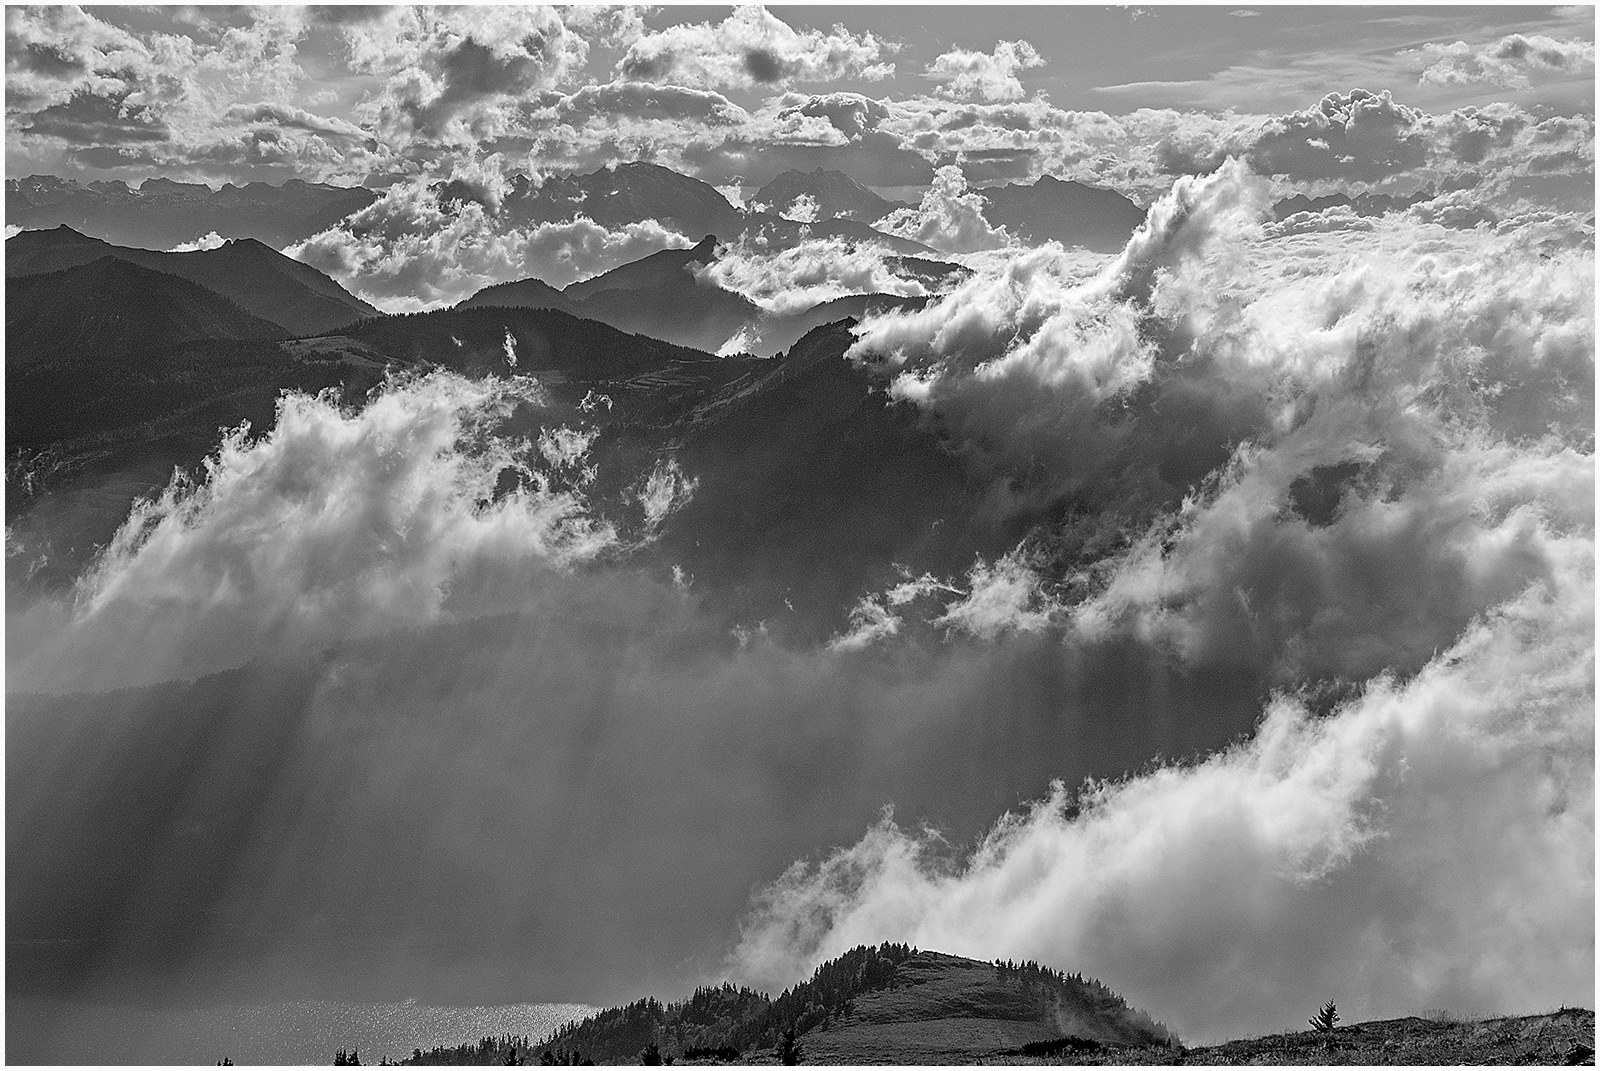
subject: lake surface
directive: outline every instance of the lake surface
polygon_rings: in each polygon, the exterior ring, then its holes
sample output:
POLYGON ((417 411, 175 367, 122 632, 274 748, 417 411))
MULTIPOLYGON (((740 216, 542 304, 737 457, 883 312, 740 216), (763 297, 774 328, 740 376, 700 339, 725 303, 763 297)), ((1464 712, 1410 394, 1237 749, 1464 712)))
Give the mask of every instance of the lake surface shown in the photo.
POLYGON ((528 1004, 485 1006, 435 1006, 416 1003, 361 1004, 321 1001, 168 1009, 8 998, 6 1005, 6 1062, 73 1064, 215 1064, 225 1056, 239 1064, 331 1064, 337 1049, 358 1049, 363 1065, 410 1055, 413 1049, 475 1041, 486 1035, 528 1035, 534 1042, 564 1023, 598 1010, 581 1004, 528 1004))

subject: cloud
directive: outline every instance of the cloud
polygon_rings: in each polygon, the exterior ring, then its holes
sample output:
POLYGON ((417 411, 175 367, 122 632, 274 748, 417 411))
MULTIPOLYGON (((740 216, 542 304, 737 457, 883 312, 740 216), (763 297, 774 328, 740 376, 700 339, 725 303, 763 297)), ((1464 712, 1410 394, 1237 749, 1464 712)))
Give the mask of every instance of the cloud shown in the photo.
POLYGON ((1089 784, 1076 797, 1059 784, 1049 798, 999 822, 971 853, 956 858, 936 836, 907 832, 886 818, 854 845, 792 868, 758 895, 733 961, 742 979, 762 986, 784 985, 857 942, 897 940, 981 958, 1032 958, 1101 978, 1194 1043, 1296 1028, 1308 1009, 1331 997, 1351 1020, 1433 1007, 1502 1014, 1591 999, 1593 904, 1593 531, 1571 545, 1561 575, 1494 612, 1406 684, 1380 678, 1328 718, 1315 718, 1289 697, 1273 700, 1253 740, 1190 767, 1171 766, 1118 783, 1089 784))
POLYGON ((587 41, 567 29, 558 12, 548 7, 469 7, 448 9, 406 8, 374 21, 347 25, 352 70, 385 75, 384 87, 375 98, 359 106, 357 112, 374 133, 390 145, 403 147, 413 138, 437 145, 468 149, 513 129, 519 99, 532 91, 551 88, 572 76, 587 61, 587 41))
POLYGON ((219 248, 228 241, 216 232, 212 231, 189 242, 181 243, 173 247, 169 252, 185 252, 201 250, 207 250, 219 248))
POLYGON ((1044 66, 1045 60, 1029 42, 1021 40, 1015 42, 1001 40, 990 54, 960 49, 955 49, 940 55, 927 67, 926 76, 940 84, 937 92, 952 99, 993 101, 1020 100, 1025 94, 1018 75, 1024 70, 1044 66))
POLYGON ((1040 579, 1016 553, 1011 553, 991 564, 979 561, 968 575, 968 589, 960 600, 946 606, 944 613, 933 621, 934 625, 965 632, 982 639, 991 639, 1005 630, 1034 631, 1044 628, 1050 621, 1052 608, 1041 596, 1040 579))
POLYGON ((811 223, 817 221, 818 206, 816 198, 806 194, 801 194, 780 213, 781 218, 804 223, 811 223))
POLYGON ((342 119, 320 116, 293 105, 265 102, 252 105, 237 105, 228 110, 228 118, 240 122, 296 129, 311 133, 340 137, 359 142, 370 140, 370 136, 358 126, 342 119))
POLYGON ((6 90, 9 100, 8 115, 25 110, 31 112, 62 104, 83 93, 98 96, 126 95, 135 88, 128 76, 146 68, 150 60, 149 50, 134 36, 93 16, 76 5, 7 8, 5 19, 6 90))
POLYGON ((984 201, 978 193, 969 191, 960 167, 949 165, 936 170, 933 183, 917 208, 896 209, 877 222, 876 228, 890 234, 912 239, 945 253, 960 254, 1000 248, 1013 242, 1003 227, 992 227, 983 215, 984 201))
POLYGON ((636 38, 616 68, 628 80, 655 82, 671 81, 690 86, 747 88, 853 79, 876 80, 892 76, 894 64, 879 62, 891 47, 870 33, 854 34, 837 24, 827 35, 819 30, 797 31, 759 5, 743 5, 720 23, 679 24, 636 38))
POLYGON ((1130 632, 1206 663, 1244 664, 1282 684, 1309 679, 1362 681, 1388 667, 1413 671, 1478 614, 1553 574, 1540 525, 1572 526, 1589 500, 1583 445, 1592 433, 1593 253, 1538 237, 1542 223, 1500 231, 1446 229, 1397 213, 1373 221, 1372 230, 1260 230, 1261 184, 1237 163, 1206 179, 1179 181, 1118 258, 1089 280, 1072 282, 1053 248, 1016 253, 920 309, 866 317, 850 354, 889 377, 891 395, 914 404, 953 439, 970 466, 995 478, 994 508, 1078 517, 1058 535, 1051 574, 1063 593, 1078 593, 1077 624, 1096 637, 1130 632), (1086 559, 1082 541, 1106 539, 1128 553, 1112 571, 1104 549, 1086 559), (1487 518, 1476 510, 1504 487, 1504 503, 1487 518))
POLYGON ((1423 130, 1423 115, 1418 111, 1396 103, 1387 91, 1374 94, 1358 90, 1345 94, 1328 94, 1317 107, 1269 122, 1255 140, 1248 155, 1253 167, 1265 174, 1291 174, 1300 179, 1338 179, 1374 182, 1399 172, 1418 170, 1427 161, 1429 146, 1423 130))
POLYGON ((1530 76, 1557 72, 1571 77, 1592 76, 1595 68, 1595 44, 1591 41, 1554 39, 1544 35, 1511 34, 1489 45, 1474 47, 1461 40, 1450 44, 1429 44, 1401 55, 1413 55, 1424 64, 1418 85, 1441 85, 1485 83, 1512 89, 1528 88, 1532 83, 1530 76))
POLYGON ((415 311, 457 303, 488 285, 533 277, 560 287, 664 249, 691 246, 691 240, 649 219, 611 230, 587 218, 519 227, 505 223, 492 211, 502 179, 496 168, 479 173, 458 168, 456 181, 478 191, 483 200, 444 205, 427 181, 396 184, 379 200, 328 229, 287 248, 284 253, 321 270, 377 306, 392 311, 415 311))
POLYGON ((282 644, 314 648, 340 637, 489 611, 539 581, 530 563, 555 571, 592 558, 615 541, 615 531, 586 515, 584 499, 535 465, 530 446, 487 434, 520 407, 541 404, 538 386, 530 379, 472 381, 444 372, 390 383, 359 412, 343 412, 331 398, 289 394, 280 401, 274 428, 253 441, 244 427, 225 438, 198 481, 176 478, 160 495, 139 504, 81 582, 70 619, 32 658, 11 666, 15 678, 46 689, 65 679, 90 687, 201 674, 239 663, 239 653, 282 644), (160 621, 160 641, 126 664, 107 657, 86 670, 84 652, 160 621))
MULTIPOLYGON (((1353 1019, 1444 1006, 1471 1012, 1593 1000, 1593 225, 1532 213, 1460 230, 1391 211, 1364 230, 1270 232, 1267 183, 1237 163, 1175 183, 1122 254, 1085 276, 1083 259, 1054 247, 990 254, 974 276, 916 313, 865 318, 856 353, 906 405, 887 414, 897 435, 938 435, 937 460, 971 476, 950 506, 1000 534, 945 575, 881 541, 873 519, 847 535, 882 567, 865 580, 828 567, 768 595, 824 622, 814 644, 785 641, 782 621, 725 604, 776 575, 795 544, 756 542, 735 577, 687 557, 696 510, 788 507, 793 487, 730 496, 712 451, 635 459, 620 469, 597 405, 539 407, 528 384, 434 380, 392 388, 359 412, 296 396, 271 436, 230 440, 206 484, 141 508, 75 607, 8 603, 8 682, 71 691, 227 670, 153 689, 8 704, 8 789, 27 828, 7 922, 44 938, 90 935, 47 961, 92 990, 124 965, 145 994, 181 985, 281 992, 311 976, 363 996, 410 976, 465 1004, 548 994, 607 1001, 721 977, 720 949, 750 890, 827 845, 861 843, 792 872, 756 904, 737 962, 748 979, 784 982, 842 946, 894 937, 967 954, 1033 958, 1097 975, 1194 1039, 1291 1027, 1330 997, 1353 1019), (994 827, 999 807, 1143 766, 1147 775, 1054 798, 994 827), (1157 754, 1207 756, 1186 767, 1144 767, 1157 754), (872 824, 891 801, 906 829, 872 824), (764 640, 736 649, 731 623, 764 640), (976 855, 952 849, 990 830, 976 855), (937 822, 945 841, 906 831, 937 822)), ((463 215, 492 229, 494 213, 475 200, 448 214, 420 182, 364 222, 381 246, 463 215)), ((846 481, 803 496, 793 515, 881 517, 883 499, 846 481)))
POLYGON ((882 245, 870 242, 854 242, 839 238, 807 239, 794 246, 771 252, 758 240, 741 239, 720 248, 718 257, 697 270, 696 276, 726 290, 741 294, 765 309, 779 314, 796 313, 846 295, 879 293, 906 296, 927 296, 931 291, 929 282, 902 268, 910 266, 888 252, 882 245))
POLYGON ((862 321, 850 357, 881 362, 893 394, 938 414, 971 458, 1002 467, 1026 468, 1028 458, 1044 464, 1040 478, 1075 486, 1115 455, 1114 445, 1128 434, 1119 416, 1095 419, 1096 407, 1113 399, 1126 398, 1154 374, 1157 353, 1141 329, 1136 304, 1161 273, 1202 255, 1217 237, 1246 224, 1259 202, 1258 182, 1236 166, 1205 180, 1181 179, 1120 256, 1088 282, 1072 285, 1080 266, 1054 243, 1004 259, 920 310, 888 313, 862 321))

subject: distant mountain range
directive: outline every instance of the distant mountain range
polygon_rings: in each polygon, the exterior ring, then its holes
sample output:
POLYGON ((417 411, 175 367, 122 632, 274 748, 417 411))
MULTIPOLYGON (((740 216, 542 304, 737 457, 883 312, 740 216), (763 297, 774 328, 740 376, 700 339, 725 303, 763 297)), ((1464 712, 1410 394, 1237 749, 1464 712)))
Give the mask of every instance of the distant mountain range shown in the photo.
POLYGON ((350 294, 328 276, 251 238, 234 239, 217 248, 176 253, 121 247, 82 234, 63 224, 53 229, 25 231, 6 241, 5 270, 8 279, 80 266, 108 256, 191 281, 230 300, 253 315, 272 322, 294 337, 338 329, 364 316, 380 315, 379 310, 350 294))
POLYGON ((345 187, 291 180, 277 186, 259 182, 213 190, 207 185, 152 178, 133 188, 120 181, 81 183, 71 179, 38 175, 5 181, 5 223, 33 229, 65 225, 119 245, 166 249, 214 232, 224 237, 258 239, 276 249, 319 232, 376 200, 379 192, 361 187, 345 187))
MULTIPOLYGON (((634 162, 578 173, 512 177, 509 190, 497 200, 466 180, 437 183, 433 192, 443 205, 478 202, 500 217, 503 226, 525 228, 584 216, 612 230, 652 218, 684 235, 761 236, 785 249, 806 238, 835 237, 879 241, 901 255, 936 255, 924 244, 880 233, 870 225, 904 204, 888 200, 837 170, 786 171, 761 188, 742 211, 711 185, 657 164, 634 162), (810 206, 811 219, 791 218, 802 204, 810 206)), ((6 181, 6 223, 34 230, 64 225, 118 245, 165 250, 213 232, 225 238, 255 238, 277 249, 325 229, 378 199, 379 191, 290 180, 280 186, 256 183, 213 190, 202 184, 150 178, 135 189, 121 182, 80 182, 51 175, 6 181)), ((1143 210, 1116 192, 1046 177, 1032 184, 982 189, 989 220, 1032 242, 1052 239, 1104 251, 1117 249, 1143 220, 1143 210)))
MULTIPOLYGON (((625 331, 649 334, 680 345, 715 352, 731 349, 760 356, 772 356, 789 348, 811 329, 849 316, 858 317, 871 310, 922 304, 922 299, 879 294, 848 295, 793 314, 773 314, 743 296, 701 280, 695 271, 718 258, 718 240, 709 235, 691 248, 665 250, 560 289, 533 278, 485 287, 460 304, 460 308, 491 307, 558 309, 603 322, 625 331)), ((922 258, 896 257, 889 262, 899 271, 934 285, 963 273, 958 265, 922 258)))
POLYGON ((992 225, 1005 227, 1008 232, 1030 244, 1053 240, 1068 246, 1083 246, 1097 252, 1112 253, 1120 251, 1144 220, 1145 210, 1114 191, 1043 175, 1032 183, 989 187, 978 191, 985 204, 985 217, 992 225))
MULTIPOLYGON (((510 431, 521 434, 565 423, 599 430, 590 455, 601 476, 586 493, 601 516, 637 514, 627 495, 664 460, 675 457, 699 482, 697 492, 639 552, 706 577, 696 592, 731 621, 765 621, 805 642, 825 641, 840 627, 839 608, 894 576, 893 565, 949 576, 1014 546, 1026 517, 996 527, 977 504, 983 490, 915 409, 893 404, 869 372, 844 360, 853 318, 926 300, 885 294, 850 294, 795 313, 775 314, 696 275, 721 249, 710 235, 689 249, 665 250, 559 290, 533 279, 486 288, 454 309, 402 316, 383 316, 320 273, 247 238, 211 250, 176 253, 121 247, 62 226, 18 234, 6 242, 7 517, 18 539, 53 540, 49 568, 66 580, 121 521, 133 496, 154 490, 179 466, 194 467, 216 444, 219 426, 270 428, 281 391, 336 389, 355 404, 393 368, 449 367, 468 375, 530 373, 540 378, 550 401, 539 413, 519 413, 510 431)), ((589 201, 616 206, 611 223, 648 209, 683 226, 730 219, 772 246, 825 234, 881 236, 860 220, 789 221, 770 213, 740 214, 709 186, 652 165, 627 165, 524 190, 510 210, 553 217, 589 201)), ((930 257, 888 254, 888 266, 935 289, 965 269, 930 257)), ((839 182, 815 171, 785 181, 839 182)))
POLYGON ((791 169, 777 176, 749 199, 751 204, 763 206, 763 210, 778 215, 791 214, 802 198, 808 199, 817 219, 846 218, 871 224, 898 208, 913 207, 901 202, 889 201, 842 173, 819 168, 809 173, 791 169))
POLYGON ((585 174, 554 174, 538 182, 527 176, 516 176, 499 209, 506 222, 523 225, 567 221, 581 215, 613 230, 651 217, 687 235, 734 234, 741 228, 741 214, 715 187, 662 166, 643 162, 620 164, 585 174))
POLYGON ((545 1062, 619 1065, 668 1060, 688 1064, 749 1064, 798 1062, 839 1065, 979 1063, 1009 1057, 1101 1054, 1121 1050, 1130 1056, 1168 1056, 1178 1039, 1097 981, 1044 968, 1034 963, 989 963, 887 943, 877 947, 860 946, 818 967, 810 978, 773 997, 730 985, 701 988, 686 1000, 665 1004, 650 998, 600 1012, 538 1041, 508 1038, 414 1053, 407 1064, 545 1062))
MULTIPOLYGON (((468 375, 528 373, 538 376, 549 400, 538 412, 520 413, 506 431, 519 435, 565 424, 599 429, 590 457, 600 474, 588 497, 602 515, 630 516, 628 492, 667 458, 677 458, 700 483, 695 495, 654 538, 646 553, 705 576, 704 597, 734 620, 783 616, 777 627, 823 641, 839 626, 837 610, 890 571, 888 559, 860 551, 862 535, 908 566, 948 574, 1003 551, 1015 534, 978 527, 977 493, 934 431, 875 387, 871 374, 844 360, 852 315, 916 301, 871 294, 843 298, 773 323, 797 338, 780 358, 727 357, 673 343, 663 326, 682 305, 693 313, 725 302, 742 318, 754 309, 743 297, 701 286, 686 269, 712 253, 712 244, 661 253, 559 292, 528 282, 529 305, 477 302, 424 314, 367 317, 303 338, 192 279, 134 262, 143 258, 228 289, 235 246, 247 263, 282 267, 264 246, 240 242, 209 253, 165 254, 119 250, 62 270, 10 276, 7 281, 7 515, 19 539, 52 539, 51 567, 64 581, 125 517, 131 497, 154 490, 176 466, 193 467, 216 445, 217 429, 244 421, 269 429, 280 391, 336 389, 356 403, 393 368, 447 367, 468 375), (139 483, 118 476, 118 495, 103 494, 99 480, 137 471, 139 483), (24 516, 46 491, 54 513, 24 516), (213 259, 222 267, 208 274, 188 271, 213 259), (650 331, 631 332, 601 321, 605 317, 650 331)), ((66 230, 15 236, 13 271, 68 262, 99 250, 102 244, 66 230)), ((334 285, 309 286, 297 264, 293 270, 256 272, 264 287, 250 297, 260 308, 334 285)))

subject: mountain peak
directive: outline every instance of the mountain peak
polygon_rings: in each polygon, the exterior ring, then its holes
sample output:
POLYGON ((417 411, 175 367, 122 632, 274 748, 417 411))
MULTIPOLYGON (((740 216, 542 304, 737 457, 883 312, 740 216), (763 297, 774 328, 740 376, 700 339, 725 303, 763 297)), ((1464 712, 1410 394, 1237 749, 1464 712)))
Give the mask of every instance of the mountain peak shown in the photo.
POLYGON ((772 212, 781 214, 793 207, 801 196, 815 201, 816 219, 825 219, 842 217, 869 223, 881 218, 897 206, 859 183, 845 173, 819 167, 809 172, 791 169, 776 176, 755 194, 751 201, 768 206, 772 212))

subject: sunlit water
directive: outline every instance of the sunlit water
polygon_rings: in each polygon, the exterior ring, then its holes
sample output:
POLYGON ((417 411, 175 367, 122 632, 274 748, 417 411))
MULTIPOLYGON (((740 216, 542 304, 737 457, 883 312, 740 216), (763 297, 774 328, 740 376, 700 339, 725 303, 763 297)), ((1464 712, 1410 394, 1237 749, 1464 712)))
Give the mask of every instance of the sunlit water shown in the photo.
POLYGON ((526 1004, 491 1006, 430 1006, 414 1002, 373 1004, 315 1001, 173 1010, 109 1005, 82 1005, 17 999, 6 1001, 6 1062, 11 1063, 163 1064, 215 1064, 226 1056, 238 1064, 331 1064, 337 1049, 358 1049, 363 1065, 408 1056, 414 1049, 473 1042, 484 1036, 527 1035, 535 1042, 562 1024, 596 1010, 577 1004, 526 1004))

